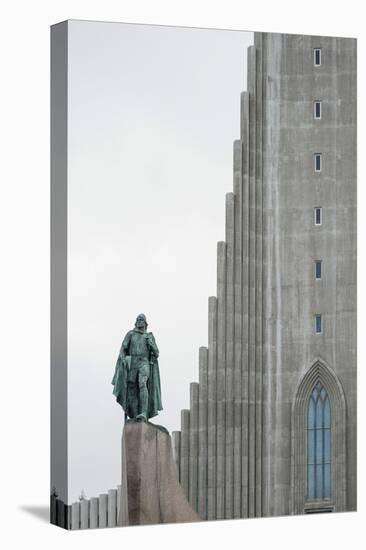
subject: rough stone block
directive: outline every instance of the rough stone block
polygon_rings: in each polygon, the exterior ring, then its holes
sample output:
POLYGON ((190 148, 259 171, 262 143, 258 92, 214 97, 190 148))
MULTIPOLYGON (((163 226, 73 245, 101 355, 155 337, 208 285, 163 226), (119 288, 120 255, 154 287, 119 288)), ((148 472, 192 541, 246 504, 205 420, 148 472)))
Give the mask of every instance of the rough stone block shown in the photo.
POLYGON ((178 480, 173 456, 171 439, 169 434, 150 423, 138 422, 130 422, 125 425, 122 440, 122 480, 126 480, 127 513, 123 525, 144 525, 151 524, 200 521, 199 516, 191 507, 178 480))

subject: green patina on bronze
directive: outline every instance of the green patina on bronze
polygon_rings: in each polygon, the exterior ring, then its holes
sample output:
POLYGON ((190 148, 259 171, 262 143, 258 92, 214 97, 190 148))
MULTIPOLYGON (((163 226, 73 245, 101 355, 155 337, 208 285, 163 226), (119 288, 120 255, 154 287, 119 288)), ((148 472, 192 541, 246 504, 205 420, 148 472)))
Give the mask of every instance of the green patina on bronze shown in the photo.
POLYGON ((160 378, 158 359, 159 351, 152 333, 147 331, 147 322, 144 314, 140 314, 136 320, 135 328, 127 333, 122 343, 116 365, 115 372, 112 382, 114 396, 125 412, 126 418, 145 421, 157 415, 158 411, 162 410, 160 378))

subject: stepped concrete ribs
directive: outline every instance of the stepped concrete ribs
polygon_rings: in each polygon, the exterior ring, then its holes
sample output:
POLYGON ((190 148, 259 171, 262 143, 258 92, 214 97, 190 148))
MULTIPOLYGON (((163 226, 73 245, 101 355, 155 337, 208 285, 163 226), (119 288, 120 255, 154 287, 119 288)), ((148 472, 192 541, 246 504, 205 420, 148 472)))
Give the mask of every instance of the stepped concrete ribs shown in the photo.
POLYGON ((303 448, 306 435, 305 420, 298 423, 303 431, 295 434, 291 415, 299 382, 319 358, 331 366, 348 394, 347 425, 347 468, 337 445, 333 448, 334 487, 343 497, 334 500, 334 510, 354 509, 356 501, 356 443, 355 428, 356 362, 355 358, 356 336, 356 238, 356 43, 355 39, 261 33, 255 33, 253 46, 248 49, 247 90, 241 94, 240 139, 234 142, 233 163, 233 192, 226 195, 225 241, 217 244, 217 296, 208 299, 208 347, 199 349, 199 382, 190 385, 190 409, 182 411, 181 431, 173 432, 173 446, 181 484, 192 506, 203 519, 243 518, 306 512, 306 478, 304 457, 296 456, 296 449, 303 448), (315 335, 314 313, 323 313, 326 326, 322 335, 315 335), (325 270, 323 282, 315 281, 314 259, 321 259, 325 270), (322 153, 322 172, 314 173, 314 153, 322 153), (322 206, 323 224, 314 225, 314 208, 322 206), (322 119, 314 119, 314 101, 322 102, 322 119), (313 64, 315 48, 322 49, 322 65, 313 64), (301 471, 301 483, 290 473, 301 471), (300 441, 292 453, 292 440, 300 441))
POLYGON ((234 192, 226 194, 226 242, 219 242, 217 249, 217 297, 210 297, 208 304, 208 348, 201 347, 199 351, 199 383, 190 384, 190 410, 182 411, 181 431, 173 432, 173 445, 181 483, 192 506, 203 519, 219 519, 255 516, 260 506, 260 486, 261 420, 261 244, 260 234, 262 210, 260 184, 261 128, 256 121, 261 115, 261 86, 257 83, 256 62, 256 46, 248 49, 248 91, 241 94, 241 137, 234 144, 234 192))

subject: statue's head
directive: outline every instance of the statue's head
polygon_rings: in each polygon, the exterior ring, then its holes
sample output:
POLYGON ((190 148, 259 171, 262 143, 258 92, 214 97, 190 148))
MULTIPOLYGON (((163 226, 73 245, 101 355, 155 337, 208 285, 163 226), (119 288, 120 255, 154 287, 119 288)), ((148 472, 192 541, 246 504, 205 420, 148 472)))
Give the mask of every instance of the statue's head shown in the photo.
POLYGON ((146 330, 148 325, 146 318, 147 317, 143 314, 139 314, 136 319, 135 326, 135 327, 139 329, 146 330))

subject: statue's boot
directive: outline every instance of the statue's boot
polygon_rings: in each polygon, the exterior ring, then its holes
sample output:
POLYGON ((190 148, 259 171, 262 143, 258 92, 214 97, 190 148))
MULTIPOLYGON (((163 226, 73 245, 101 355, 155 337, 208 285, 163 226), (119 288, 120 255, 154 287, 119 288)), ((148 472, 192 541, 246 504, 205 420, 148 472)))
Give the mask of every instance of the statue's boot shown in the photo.
POLYGON ((148 392, 147 387, 145 384, 140 386, 139 405, 139 413, 136 418, 136 420, 145 421, 147 421, 148 397, 148 392))

